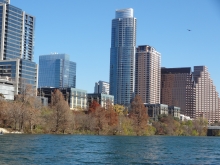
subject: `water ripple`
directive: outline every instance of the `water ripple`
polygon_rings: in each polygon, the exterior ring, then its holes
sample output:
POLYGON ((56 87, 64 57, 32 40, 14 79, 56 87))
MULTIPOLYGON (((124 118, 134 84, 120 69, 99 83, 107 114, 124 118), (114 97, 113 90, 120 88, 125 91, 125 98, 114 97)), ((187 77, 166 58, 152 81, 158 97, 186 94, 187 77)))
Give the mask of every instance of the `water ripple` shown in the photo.
POLYGON ((62 135, 4 135, 0 137, 0 156, 1 164, 69 164, 131 164, 205 164, 219 164, 220 160, 220 144, 219 137, 181 137, 159 136, 144 137, 126 136, 96 136, 62 135))

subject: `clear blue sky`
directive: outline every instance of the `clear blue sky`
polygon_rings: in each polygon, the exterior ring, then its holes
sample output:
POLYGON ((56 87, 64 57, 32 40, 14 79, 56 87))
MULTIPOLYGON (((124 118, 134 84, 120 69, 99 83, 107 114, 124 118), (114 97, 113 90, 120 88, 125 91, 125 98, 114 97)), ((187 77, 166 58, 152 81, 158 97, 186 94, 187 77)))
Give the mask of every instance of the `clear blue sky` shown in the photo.
POLYGON ((205 65, 207 66, 218 92, 220 92, 220 0, 127 0, 35 0, 11 0, 11 4, 19 8, 36 17, 35 38, 35 55, 34 59, 38 64, 39 55, 48 54, 52 52, 65 53, 69 54, 72 61, 77 62, 77 70, 76 87, 80 89, 84 89, 89 92, 93 92, 95 82, 100 80, 109 81, 109 67, 111 30, 111 20, 115 18, 115 9, 134 8, 134 15, 137 19, 137 45, 148 45, 153 46, 156 50, 160 52, 162 56, 161 61, 163 67, 190 67, 198 65, 205 65), (193 31, 186 31, 190 29, 193 31))

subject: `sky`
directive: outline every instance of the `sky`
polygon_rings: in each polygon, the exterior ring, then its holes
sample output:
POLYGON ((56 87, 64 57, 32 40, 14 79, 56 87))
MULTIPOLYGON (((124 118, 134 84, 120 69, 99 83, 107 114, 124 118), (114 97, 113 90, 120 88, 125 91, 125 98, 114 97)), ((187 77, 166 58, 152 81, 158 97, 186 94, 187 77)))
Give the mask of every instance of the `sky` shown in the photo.
POLYGON ((53 52, 69 54, 71 61, 77 62, 76 79, 76 88, 87 90, 88 94, 94 92, 94 83, 100 80, 109 82, 110 46, 111 48, 111 22, 115 17, 115 10, 119 9, 130 8, 134 8, 134 15, 137 19, 137 32, 136 45, 149 45, 155 48, 161 55, 161 67, 191 67, 201 65, 207 66, 212 80, 213 80, 218 92, 220 92, 220 0, 120 0, 29 0, 11 0, 11 4, 36 17, 35 38, 34 61, 39 64, 39 55, 49 54, 53 52))

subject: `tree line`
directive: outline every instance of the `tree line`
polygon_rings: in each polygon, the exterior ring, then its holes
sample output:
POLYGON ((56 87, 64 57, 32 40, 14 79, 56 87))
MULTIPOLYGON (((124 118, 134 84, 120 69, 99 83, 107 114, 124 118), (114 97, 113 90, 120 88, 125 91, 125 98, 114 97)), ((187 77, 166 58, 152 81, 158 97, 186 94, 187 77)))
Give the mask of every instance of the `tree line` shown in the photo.
POLYGON ((157 121, 151 121, 148 117, 146 108, 138 95, 134 98, 129 109, 121 105, 113 105, 109 102, 104 109, 95 101, 93 101, 87 110, 80 110, 76 111, 70 110, 69 106, 62 93, 58 90, 53 92, 51 98, 51 102, 49 106, 42 106, 41 101, 35 97, 35 92, 31 86, 27 85, 21 92, 22 93, 15 97, 15 101, 5 101, 2 95, 0 95, 0 127, 13 131, 17 130, 25 133, 46 134, 83 134, 106 135, 135 135, 139 136, 156 135, 182 135, 187 136, 192 135, 199 136, 206 135, 206 131, 207 121, 202 119, 190 121, 180 121, 172 116, 160 115, 157 121))

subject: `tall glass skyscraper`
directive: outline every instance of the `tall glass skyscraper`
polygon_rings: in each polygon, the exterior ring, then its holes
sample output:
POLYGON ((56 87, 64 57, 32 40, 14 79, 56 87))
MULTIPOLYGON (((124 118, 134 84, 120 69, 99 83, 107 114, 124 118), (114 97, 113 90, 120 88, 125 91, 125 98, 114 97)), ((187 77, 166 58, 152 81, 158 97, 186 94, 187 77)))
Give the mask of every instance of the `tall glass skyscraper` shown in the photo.
POLYGON ((114 95, 114 102, 117 104, 121 104, 125 105, 130 104, 132 98, 134 93, 135 69, 135 58, 136 36, 136 18, 133 17, 133 9, 131 8, 126 9, 116 10, 115 20, 114 18, 112 21, 111 44, 110 57, 110 95, 114 95))
POLYGON ((17 84, 15 88, 15 94, 20 93, 21 82, 24 84, 31 84, 35 88, 37 88, 37 68, 38 70, 37 63, 33 62, 34 52, 34 37, 35 17, 30 15, 26 13, 20 9, 10 4, 10 0, 0 0, 0 76, 7 76, 11 78, 17 84), (16 67, 16 71, 11 70, 15 65, 16 67))
POLYGON ((39 88, 44 87, 49 87, 64 88, 68 87, 75 88, 76 82, 76 63, 71 61, 69 61, 69 55, 65 54, 51 54, 49 55, 41 55, 39 58, 39 77, 38 86, 39 88))

